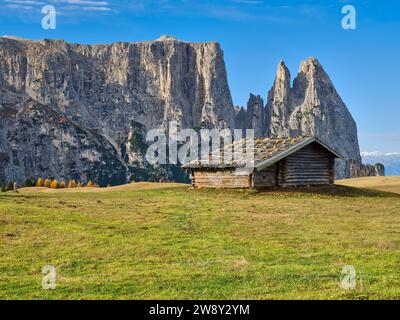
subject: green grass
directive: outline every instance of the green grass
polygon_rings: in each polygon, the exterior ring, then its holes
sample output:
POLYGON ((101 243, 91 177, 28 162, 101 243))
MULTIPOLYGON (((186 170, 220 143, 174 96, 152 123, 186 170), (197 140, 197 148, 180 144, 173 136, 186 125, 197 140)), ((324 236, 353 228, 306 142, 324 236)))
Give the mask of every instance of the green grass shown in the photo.
POLYGON ((115 188, 102 192, 79 192, 59 191, 39 192, 34 189, 13 193, 0 193, 0 299, 260 299, 394 299, 400 297, 400 198, 398 194, 339 186, 327 188, 262 192, 217 190, 191 190, 184 186, 158 187, 138 184, 139 187, 115 188), (339 287, 343 265, 354 265, 359 278, 356 289, 348 291, 339 287), (43 291, 41 268, 49 264, 55 266, 57 271, 57 289, 43 291))

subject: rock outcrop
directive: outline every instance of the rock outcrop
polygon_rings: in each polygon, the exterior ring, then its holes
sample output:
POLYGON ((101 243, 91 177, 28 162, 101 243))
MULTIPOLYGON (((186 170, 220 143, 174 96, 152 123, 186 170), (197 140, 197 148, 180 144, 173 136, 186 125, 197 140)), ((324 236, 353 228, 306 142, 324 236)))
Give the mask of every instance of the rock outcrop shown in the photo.
POLYGON ((292 111, 292 106, 289 101, 291 90, 291 84, 290 86, 291 77, 290 73, 284 62, 281 60, 278 65, 275 80, 272 88, 268 93, 267 109, 269 113, 269 121, 270 125, 267 134, 272 137, 290 137, 290 130, 288 125, 292 111))
POLYGON ((284 137, 309 136, 315 136, 340 153, 346 159, 336 161, 336 178, 349 178, 355 170, 351 170, 350 163, 356 163, 361 165, 361 158, 359 149, 356 124, 349 111, 337 92, 329 77, 317 59, 309 58, 301 63, 299 71, 291 87, 291 74, 283 60, 279 62, 274 83, 268 94, 268 100, 265 108, 260 107, 261 98, 251 95, 247 109, 237 108, 236 118, 239 128, 254 128, 256 136, 267 136, 275 138, 284 137))
POLYGON ((247 104, 247 110, 242 107, 236 107, 236 123, 235 128, 244 130, 245 129, 254 129, 254 136, 259 137, 265 136, 268 131, 268 122, 267 115, 263 100, 260 95, 256 96, 251 93, 249 100, 247 104))
POLYGON ((374 166, 375 172, 375 176, 385 176, 385 167, 384 165, 380 163, 376 163, 374 166))
POLYGON ((379 167, 379 165, 383 166, 384 172, 381 167, 381 169, 377 168, 378 171, 380 171, 380 174, 385 173, 382 175, 396 176, 400 176, 400 153, 398 152, 383 153, 375 151, 375 152, 361 152, 363 163, 374 165, 379 167))
POLYGON ((371 176, 385 176, 385 168, 383 164, 379 163, 373 164, 375 165, 367 164, 363 164, 359 163, 354 160, 350 160, 350 176, 353 178, 371 176))
POLYGON ((0 138, 1 178, 22 182, 26 177, 51 176, 60 179, 92 179, 104 185, 123 183, 132 179, 158 179, 156 172, 171 178, 176 178, 171 170, 160 173, 159 168, 149 168, 144 159, 142 144, 143 133, 154 128, 167 128, 168 121, 176 120, 181 128, 216 128, 234 127, 235 114, 229 89, 222 50, 218 43, 188 43, 166 36, 155 41, 138 43, 119 42, 108 45, 90 45, 72 44, 59 40, 31 41, 4 37, 0 38, 0 138))
POLYGON ((290 87, 290 74, 283 61, 279 62, 275 83, 268 96, 268 106, 270 117, 270 127, 269 136, 274 137, 299 136, 315 136, 340 153, 346 159, 336 161, 336 178, 343 178, 350 177, 350 159, 361 164, 361 158, 359 149, 356 124, 349 111, 332 84, 330 79, 317 59, 309 58, 301 63, 299 72, 293 82, 294 86, 290 87))

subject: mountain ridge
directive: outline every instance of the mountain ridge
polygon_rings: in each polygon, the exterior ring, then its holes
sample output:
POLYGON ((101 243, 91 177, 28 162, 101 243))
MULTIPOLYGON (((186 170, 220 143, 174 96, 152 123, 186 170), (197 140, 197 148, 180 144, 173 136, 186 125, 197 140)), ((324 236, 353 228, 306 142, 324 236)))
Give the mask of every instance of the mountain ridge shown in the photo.
POLYGON ((389 176, 399 176, 400 174, 400 153, 398 152, 391 152, 387 153, 377 152, 362 152, 361 154, 364 163, 369 164, 382 163, 385 167, 385 174, 389 176))
MULTIPOLYGON (((313 56, 301 62, 298 72, 291 85, 291 74, 284 61, 280 60, 278 64, 275 79, 272 87, 268 92, 268 98, 264 109, 261 114, 258 107, 256 114, 251 108, 247 108, 247 113, 238 108, 241 119, 247 119, 252 117, 264 119, 262 128, 259 124, 246 123, 252 125, 256 132, 263 132, 263 135, 274 137, 315 136, 343 155, 346 159, 336 161, 335 170, 337 178, 348 178, 352 176, 352 171, 359 170, 351 167, 359 165, 362 170, 361 156, 358 143, 357 126, 347 107, 338 94, 331 80, 318 60, 313 56)), ((253 105, 257 100, 251 94, 248 105, 253 105)), ((258 95, 258 100, 262 98, 258 95)))
MULTIPOLYGON (((0 38, 0 112, 10 114, 0 120, 0 152, 5 154, 0 173, 2 180, 12 179, 20 182, 29 176, 51 175, 61 179, 82 179, 74 169, 54 170, 59 166, 67 168, 60 149, 52 149, 52 159, 43 159, 39 154, 51 152, 41 140, 40 132, 45 124, 45 118, 35 124, 32 119, 28 129, 15 116, 24 108, 24 101, 31 99, 61 115, 84 131, 93 133, 91 137, 101 137, 106 145, 114 150, 112 161, 123 167, 130 168, 125 177, 111 178, 116 172, 110 167, 110 180, 100 179, 100 170, 103 164, 98 159, 92 164, 76 155, 74 165, 83 170, 87 165, 94 172, 83 175, 83 179, 102 180, 102 184, 120 184, 135 179, 174 179, 170 168, 153 168, 146 163, 143 152, 138 152, 130 142, 132 135, 140 133, 142 140, 147 130, 158 128, 168 128, 168 121, 176 120, 181 128, 189 127, 234 128, 235 114, 226 74, 223 52, 217 42, 191 43, 168 39, 137 43, 117 42, 107 45, 70 44, 62 40, 43 40, 35 41, 0 38), (22 128, 30 133, 31 141, 24 141, 25 145, 18 145, 12 138, 21 135, 22 128), (27 152, 31 144, 35 144, 38 153, 27 152)), ((63 145, 62 141, 69 138, 62 132, 49 145, 63 145)), ((83 143, 78 139, 73 147, 79 150, 83 143)))
POLYGON ((173 180, 184 179, 178 168, 163 166, 151 166, 146 161, 143 150, 143 140, 148 130, 157 128, 167 130, 169 121, 177 121, 179 128, 255 129, 255 135, 277 137, 301 135, 316 136, 345 156, 346 160, 336 166, 337 177, 351 177, 352 171, 367 172, 350 167, 361 166, 356 124, 318 60, 310 58, 302 62, 292 86, 290 72, 282 59, 278 64, 276 78, 265 103, 261 96, 251 95, 246 109, 234 107, 228 83, 223 51, 217 42, 189 43, 166 35, 156 40, 144 42, 117 42, 94 45, 68 43, 63 40, 44 39, 36 41, 0 36, 0 112, 3 116, 0 120, 0 180, 12 179, 20 182, 29 177, 52 176, 61 179, 78 179, 100 181, 101 185, 126 183, 131 180, 173 180), (51 123, 55 118, 62 123, 51 123))

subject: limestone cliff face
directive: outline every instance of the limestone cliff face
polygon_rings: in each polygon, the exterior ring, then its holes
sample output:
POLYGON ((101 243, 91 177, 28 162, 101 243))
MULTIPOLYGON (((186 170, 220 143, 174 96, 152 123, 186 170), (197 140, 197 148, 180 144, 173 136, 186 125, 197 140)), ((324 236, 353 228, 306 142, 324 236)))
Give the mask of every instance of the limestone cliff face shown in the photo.
POLYGON ((266 133, 274 137, 286 137, 290 136, 289 131, 289 127, 287 126, 292 111, 291 107, 293 107, 289 103, 290 93, 291 87, 290 83, 291 79, 290 73, 284 62, 281 60, 278 65, 275 80, 272 88, 268 93, 268 102, 267 109, 269 112, 269 118, 270 124, 269 131, 266 133), (283 124, 287 124, 284 127, 283 124))
POLYGON ((336 161, 336 178, 351 177, 355 165, 360 165, 360 172, 368 172, 361 169, 361 159, 358 141, 356 124, 349 111, 337 92, 329 77, 319 62, 314 58, 309 58, 301 63, 299 71, 291 87, 291 74, 283 61, 279 62, 274 83, 268 94, 268 101, 265 109, 258 107, 261 98, 256 98, 252 95, 246 110, 238 108, 237 119, 240 128, 251 128, 255 130, 256 136, 285 137, 294 136, 315 136, 339 152, 346 159, 336 161), (257 119, 263 119, 263 121, 253 121, 257 119), (352 162, 352 169, 349 167, 352 162))
POLYGON ((31 99, 21 99, 21 109, 17 111, 11 107, 2 106, 0 110, 1 117, 0 126, 1 151, 0 156, 1 165, 0 180, 4 181, 13 180, 21 182, 22 177, 54 177, 66 179, 68 178, 86 181, 93 179, 103 185, 107 185, 111 181, 125 181, 128 170, 121 161, 115 149, 101 136, 81 128, 50 108, 31 99))
POLYGON ((350 160, 361 164, 361 159, 358 141, 356 124, 349 111, 337 92, 329 77, 319 62, 314 58, 309 58, 301 63, 297 77, 293 80, 293 87, 290 87, 290 75, 283 62, 279 62, 275 83, 269 94, 268 105, 271 125, 269 135, 273 137, 290 136, 316 136, 344 156, 345 161, 337 161, 336 170, 337 178, 350 177, 350 160))
POLYGON ((236 108, 236 124, 235 128, 244 130, 247 129, 254 129, 254 133, 256 137, 265 136, 268 131, 268 120, 266 116, 267 115, 263 100, 260 95, 256 96, 251 93, 249 100, 247 104, 247 108, 239 107, 236 108))
POLYGON ((247 127, 255 128, 254 135, 257 136, 263 136, 267 131, 267 122, 265 116, 265 112, 263 99, 259 96, 254 96, 256 95, 251 94, 247 106, 247 114, 246 121, 247 127))
POLYGON ((0 41, 0 112, 3 116, 0 121, 0 151, 2 162, 0 177, 20 181, 29 176, 51 175, 60 179, 74 177, 85 168, 90 177, 103 183, 122 183, 129 179, 140 178, 146 167, 141 146, 141 139, 147 130, 167 126, 168 121, 176 120, 181 128, 219 127, 235 127, 235 113, 228 85, 223 55, 218 43, 186 43, 170 37, 164 37, 156 41, 139 43, 115 43, 108 45, 90 45, 72 44, 59 40, 43 40, 38 42, 2 37, 0 41), (61 127, 49 122, 49 118, 63 119, 61 127), (103 166, 107 167, 109 179, 102 176, 103 166))
POLYGON ((375 163, 374 165, 368 164, 363 164, 359 163, 354 160, 350 160, 350 176, 353 178, 371 176, 385 176, 385 167, 383 164, 379 163, 375 163))

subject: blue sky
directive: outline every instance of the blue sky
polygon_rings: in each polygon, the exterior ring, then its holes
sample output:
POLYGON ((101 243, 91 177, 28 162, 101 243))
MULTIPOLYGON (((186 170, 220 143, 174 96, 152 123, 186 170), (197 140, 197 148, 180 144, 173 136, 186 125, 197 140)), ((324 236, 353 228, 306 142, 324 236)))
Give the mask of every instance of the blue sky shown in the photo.
POLYGON ((117 0, 0 0, 0 28, 2 34, 34 39, 49 38, 60 38, 77 43, 108 43, 116 41, 139 41, 155 39, 164 34, 170 34, 187 41, 219 41, 224 51, 231 92, 235 105, 246 105, 249 93, 259 94, 265 97, 273 82, 278 61, 284 59, 291 71, 292 77, 296 75, 300 62, 310 56, 316 56, 325 68, 357 122, 361 151, 400 152, 400 104, 399 100, 400 50, 400 1, 358 0, 302 1, 264 0, 222 0, 218 1, 204 0, 117 0), (57 30, 43 30, 41 26, 41 8, 47 4, 53 4, 57 10, 57 30), (357 30, 343 30, 341 26, 342 15, 341 10, 345 4, 352 4, 357 11, 357 30))

